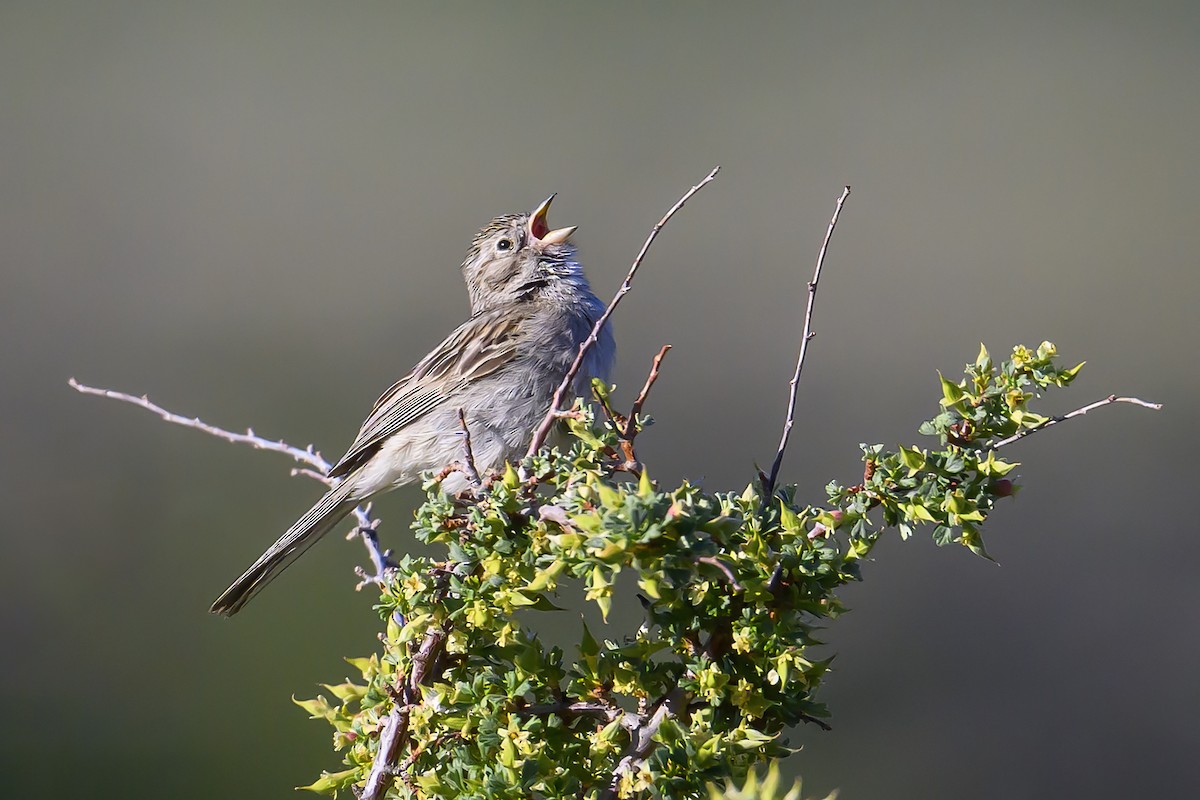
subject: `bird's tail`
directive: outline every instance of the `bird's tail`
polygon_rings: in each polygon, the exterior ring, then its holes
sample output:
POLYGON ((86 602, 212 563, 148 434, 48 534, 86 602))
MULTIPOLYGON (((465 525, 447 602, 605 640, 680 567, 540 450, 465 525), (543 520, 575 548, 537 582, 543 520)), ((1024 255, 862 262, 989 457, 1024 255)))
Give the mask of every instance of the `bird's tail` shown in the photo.
POLYGON ((250 568, 216 599, 209 611, 229 617, 236 613, 273 579, 354 509, 357 503, 349 497, 353 488, 353 481, 342 481, 321 498, 316 504, 258 558, 250 568))

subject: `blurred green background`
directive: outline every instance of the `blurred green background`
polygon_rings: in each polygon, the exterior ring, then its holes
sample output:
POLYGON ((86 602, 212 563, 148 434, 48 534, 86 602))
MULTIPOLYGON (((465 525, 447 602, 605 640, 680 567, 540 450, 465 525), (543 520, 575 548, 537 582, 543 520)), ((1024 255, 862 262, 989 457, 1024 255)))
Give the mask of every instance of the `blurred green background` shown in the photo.
MULTIPOLYGON (((1200 231, 1200 11, 1195 3, 422 4, 7 2, 0 4, 0 488, 4 492, 1 763, 6 797, 283 798, 336 763, 327 730, 289 702, 349 673, 339 657, 373 651, 372 596, 351 591, 362 548, 331 536, 232 622, 207 615, 208 603, 318 495, 284 460, 163 424, 141 410, 73 393, 67 377, 151 396, 173 410, 340 454, 375 397, 467 313, 458 267, 472 232, 494 214, 525 210, 555 190, 554 225, 579 224, 578 243, 599 295, 610 297, 649 228, 673 201, 717 163, 724 171, 664 231, 618 316, 620 398, 628 402, 661 343, 675 344, 649 408, 659 423, 640 441, 655 477, 739 490, 774 453, 812 262, 842 184, 854 185, 825 272, 786 479, 817 501, 827 480, 859 476, 857 442, 910 442, 939 397, 935 369, 955 374, 985 340, 996 352, 1049 338, 1089 368, 1050 405, 1061 412, 1116 391, 1167 403, 1163 413, 1111 407, 1012 447, 1026 490, 994 516, 988 544, 1002 566, 918 539, 885 542, 826 639, 839 656, 825 691, 835 731, 798 730, 790 764, 816 793, 839 787, 845 799, 1200 797, 1199 543, 1194 508, 1200 231)), ((416 490, 400 490, 381 503, 386 542, 405 551, 416 490)))

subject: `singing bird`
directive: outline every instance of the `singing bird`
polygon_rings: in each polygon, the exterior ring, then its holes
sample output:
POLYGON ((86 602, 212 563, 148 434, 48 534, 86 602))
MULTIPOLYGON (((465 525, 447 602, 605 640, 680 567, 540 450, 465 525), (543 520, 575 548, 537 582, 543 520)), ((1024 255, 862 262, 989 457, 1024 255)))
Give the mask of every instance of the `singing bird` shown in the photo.
MULTIPOLYGON (((212 604, 211 612, 231 616, 359 504, 376 495, 417 480, 423 471, 440 470, 460 459, 462 452, 460 409, 464 412, 477 468, 483 473, 523 454, 579 350, 606 307, 592 292, 570 239, 576 227, 549 229, 546 216, 553 195, 530 213, 498 216, 477 232, 461 268, 471 301, 471 316, 380 397, 345 454, 329 471, 339 482, 273 544, 212 604)), ((594 377, 607 380, 616 355, 611 326, 605 323, 572 388, 584 395, 594 377)), ((468 479, 456 471, 443 480, 442 490, 453 493, 466 487, 468 479)))

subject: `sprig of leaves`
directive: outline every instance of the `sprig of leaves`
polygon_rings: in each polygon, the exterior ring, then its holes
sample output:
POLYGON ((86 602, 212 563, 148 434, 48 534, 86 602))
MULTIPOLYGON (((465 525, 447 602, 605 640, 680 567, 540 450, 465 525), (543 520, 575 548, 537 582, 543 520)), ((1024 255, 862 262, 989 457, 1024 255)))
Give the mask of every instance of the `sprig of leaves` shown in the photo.
POLYGON ((787 754, 786 731, 803 722, 821 724, 828 714, 815 695, 832 659, 814 656, 819 628, 844 610, 835 590, 860 576, 860 562, 889 527, 906 537, 925 524, 938 544, 957 542, 986 557, 980 529, 997 502, 1016 490, 1008 476, 1017 465, 997 458, 995 442, 1047 420, 1028 406, 1047 388, 1068 385, 1082 367, 1059 368, 1054 346, 1046 342, 1035 350, 1019 347, 997 367, 984 347, 958 383, 942 378, 939 413, 919 428, 938 442, 928 447, 863 445, 864 475, 854 486, 829 483, 825 506, 800 505, 789 486, 764 503, 756 483, 739 493, 709 493, 691 484, 661 488, 644 469, 634 478, 621 451, 623 430, 580 407, 569 423, 573 442, 565 449, 544 449, 490 481, 469 497, 447 497, 432 480, 412 527, 418 539, 445 547, 445 559, 403 558, 377 606, 385 625, 380 653, 350 661, 359 677, 326 687, 327 695, 297 703, 332 726, 346 769, 325 774, 306 789, 331 795, 364 784, 376 763, 381 722, 404 702, 407 739, 388 794, 400 798, 706 797, 713 781, 744 780, 752 767, 787 754), (572 653, 543 645, 536 633, 538 613, 555 611, 557 596, 580 592, 607 619, 620 574, 633 574, 644 614, 635 630, 580 628, 572 653), (444 653, 415 703, 402 699, 421 644, 431 632, 445 632, 444 653))

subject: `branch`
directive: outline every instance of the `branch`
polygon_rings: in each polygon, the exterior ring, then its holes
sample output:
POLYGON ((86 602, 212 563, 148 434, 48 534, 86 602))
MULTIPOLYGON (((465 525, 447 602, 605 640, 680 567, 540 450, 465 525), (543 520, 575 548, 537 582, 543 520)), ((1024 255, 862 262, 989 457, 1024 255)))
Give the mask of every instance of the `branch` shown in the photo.
POLYGON ((386 579, 386 573, 396 566, 390 559, 392 551, 382 549, 379 543, 377 531, 379 520, 370 518, 372 504, 368 502, 364 506, 354 509, 360 524, 346 535, 347 541, 357 535, 361 539, 368 552, 374 570, 371 574, 361 566, 355 568, 355 574, 361 579, 355 588, 357 592, 368 585, 382 586, 386 579))
POLYGON ((139 397, 116 391, 91 387, 78 382, 71 377, 68 382, 71 387, 82 393, 104 397, 139 406, 157 415, 167 422, 199 430, 230 442, 249 445, 256 449, 278 452, 287 455, 297 461, 307 465, 320 473, 319 480, 333 486, 332 480, 325 477, 331 466, 310 444, 306 449, 297 448, 281 440, 275 441, 264 439, 256 435, 249 427, 244 435, 210 425, 196 417, 188 418, 168 411, 149 400, 145 394, 139 397))
POLYGON ((533 436, 525 457, 532 457, 544 443, 558 416, 558 412, 588 353, 597 342, 599 334, 612 315, 619 302, 630 290, 633 279, 650 247, 664 226, 687 201, 715 178, 719 170, 719 166, 710 171, 709 175, 685 193, 653 228, 634 261, 625 279, 604 312, 594 325, 588 337, 581 343, 579 351, 555 393, 549 409, 533 436))
POLYGON ((632 406, 628 416, 619 415, 613 410, 605 393, 596 393, 604 413, 611 423, 620 441, 620 447, 625 461, 615 469, 627 471, 639 478, 642 472, 642 465, 636 454, 634 442, 639 431, 637 425, 637 417, 648 398, 649 393, 660 374, 661 362, 672 346, 668 344, 662 347, 654 358, 650 372, 640 392, 632 406))
POLYGON ((620 788, 622 777, 635 774, 645 760, 655 748, 654 737, 665 720, 669 718, 678 718, 686 709, 688 693, 676 686, 662 699, 649 719, 643 719, 641 723, 630 732, 631 740, 627 750, 614 770, 609 786, 599 795, 599 800, 614 800, 621 796, 620 788))
POLYGON ((765 506, 773 495, 794 420, 798 386, 809 342, 815 335, 811 329, 816 293, 825 257, 843 205, 851 191, 850 187, 846 186, 836 205, 816 261, 813 277, 808 286, 808 296, 801 342, 795 371, 790 383, 788 407, 782 434, 771 470, 764 487, 763 502, 765 506))
POLYGON ((1161 410, 1163 404, 1149 402, 1133 397, 1111 395, 1106 398, 1094 402, 1063 415, 1052 417, 1035 427, 1022 430, 1015 434, 992 444, 989 450, 995 450, 1017 441, 1029 435, 1045 429, 1064 421, 1083 415, 1097 408, 1116 403, 1127 403, 1154 410, 1161 410))
MULTIPOLYGON (((385 796, 395 777, 401 773, 400 755, 408 743, 408 729, 411 712, 423 702, 421 687, 429 680, 438 677, 449 632, 448 628, 436 625, 427 631, 418 650, 412 654, 408 671, 399 673, 392 688, 393 708, 382 723, 379 746, 359 800, 379 800, 385 796)), ((439 586, 439 593, 445 594, 448 582, 439 586)))
POLYGON ((553 715, 566 719, 583 716, 592 716, 599 717, 607 723, 611 723, 620 719, 624 727, 632 730, 643 721, 641 716, 624 710, 612 703, 601 701, 585 701, 565 698, 557 702, 530 705, 517 709, 518 713, 539 717, 553 715))
POLYGON ((458 408, 458 419, 462 430, 463 440, 463 456, 462 469, 473 486, 478 487, 481 482, 479 473, 477 469, 472 448, 471 440, 464 409, 458 408))
POLYGON ((411 709, 407 707, 395 706, 380 724, 380 737, 379 746, 361 796, 361 800, 373 800, 383 797, 397 772, 400 751, 407 738, 408 721, 411 709))
POLYGON ((636 418, 648 397, 649 393, 659 376, 661 363, 668 351, 673 348, 671 344, 665 344, 659 351, 653 360, 651 369, 641 390, 631 408, 622 437, 627 440, 632 440, 636 434, 636 418))
MULTIPOLYGON (((197 417, 188 418, 168 411, 150 400, 146 395, 136 396, 121 392, 88 386, 70 378, 68 384, 80 393, 103 397, 138 406, 151 412, 167 422, 200 431, 232 443, 249 445, 255 449, 281 453, 306 466, 292 469, 292 475, 303 475, 316 480, 329 487, 337 486, 338 480, 327 476, 331 466, 310 443, 307 448, 299 448, 280 440, 263 439, 248 428, 244 434, 230 431, 205 423, 197 417)), ((354 515, 358 524, 350 536, 359 535, 367 549, 377 574, 368 577, 360 567, 356 572, 364 580, 359 585, 359 589, 368 582, 382 583, 384 572, 389 568, 388 552, 380 550, 376 530, 379 521, 371 517, 369 504, 355 508, 354 515)))

